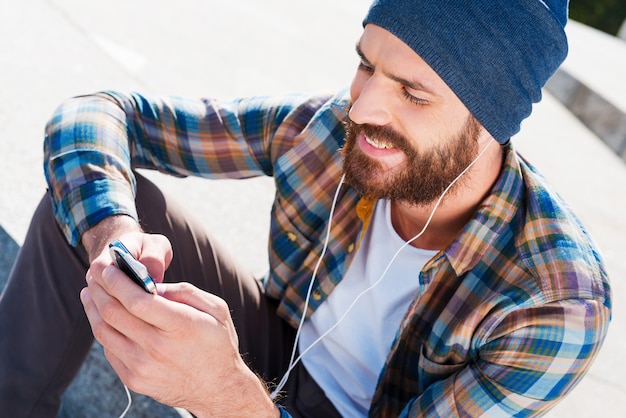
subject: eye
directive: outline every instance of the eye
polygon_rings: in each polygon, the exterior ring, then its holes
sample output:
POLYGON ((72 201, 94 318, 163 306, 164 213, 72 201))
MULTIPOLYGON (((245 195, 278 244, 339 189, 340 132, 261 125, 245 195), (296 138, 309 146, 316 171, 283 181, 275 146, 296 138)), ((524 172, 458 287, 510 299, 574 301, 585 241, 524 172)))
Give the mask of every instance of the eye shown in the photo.
POLYGON ((412 94, 408 92, 406 87, 402 87, 402 93, 403 97, 411 103, 417 105, 424 105, 428 104, 428 101, 424 99, 417 97, 412 94))
POLYGON ((362 71, 368 74, 372 74, 374 73, 374 69, 372 66, 361 60, 358 67, 358 70, 362 71))

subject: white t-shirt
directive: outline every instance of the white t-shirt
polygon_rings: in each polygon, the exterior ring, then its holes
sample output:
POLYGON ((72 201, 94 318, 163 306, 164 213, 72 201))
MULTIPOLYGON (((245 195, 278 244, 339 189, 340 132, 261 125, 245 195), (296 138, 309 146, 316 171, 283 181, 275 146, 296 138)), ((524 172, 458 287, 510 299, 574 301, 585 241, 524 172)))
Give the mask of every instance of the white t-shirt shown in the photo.
POLYGON ((406 243, 396 232, 391 224, 390 211, 391 203, 386 200, 379 200, 375 206, 372 220, 359 249, 345 276, 328 298, 303 325, 299 341, 299 350, 301 354, 320 336, 337 323, 360 293, 375 283, 383 276, 378 285, 363 294, 338 326, 328 334, 305 354, 302 360, 309 373, 325 392, 327 397, 344 417, 366 416, 381 371, 401 321, 419 290, 419 271, 438 251, 424 250, 407 245, 400 252, 384 275, 383 273, 398 250, 406 243))

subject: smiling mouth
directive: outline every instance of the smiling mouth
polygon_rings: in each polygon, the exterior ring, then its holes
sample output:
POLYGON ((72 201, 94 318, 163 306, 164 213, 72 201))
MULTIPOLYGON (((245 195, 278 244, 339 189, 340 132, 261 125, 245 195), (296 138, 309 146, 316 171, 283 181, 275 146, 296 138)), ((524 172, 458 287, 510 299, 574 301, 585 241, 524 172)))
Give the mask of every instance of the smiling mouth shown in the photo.
POLYGON ((366 142, 376 148, 381 149, 393 149, 397 148, 395 146, 384 141, 378 140, 365 135, 365 138, 366 142))

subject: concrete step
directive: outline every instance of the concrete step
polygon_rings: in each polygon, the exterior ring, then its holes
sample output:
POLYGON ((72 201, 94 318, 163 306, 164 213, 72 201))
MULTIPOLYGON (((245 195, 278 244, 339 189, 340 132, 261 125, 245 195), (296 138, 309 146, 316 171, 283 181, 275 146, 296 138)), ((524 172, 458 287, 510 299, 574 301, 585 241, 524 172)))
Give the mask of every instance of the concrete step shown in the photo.
POLYGON ((624 74, 626 74, 626 41, 571 20, 566 28, 570 43, 570 52, 564 64, 545 87, 617 154, 623 159, 626 159, 626 84, 624 74))

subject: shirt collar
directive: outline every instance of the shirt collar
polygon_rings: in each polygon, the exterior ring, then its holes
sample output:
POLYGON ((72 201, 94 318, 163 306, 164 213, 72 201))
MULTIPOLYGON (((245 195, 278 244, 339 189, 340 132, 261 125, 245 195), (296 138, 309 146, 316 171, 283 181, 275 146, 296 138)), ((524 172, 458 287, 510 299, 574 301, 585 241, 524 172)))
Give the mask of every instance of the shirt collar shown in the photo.
POLYGON ((456 274, 460 276, 475 266, 478 261, 486 254, 510 224, 518 210, 523 196, 524 185, 519 159, 511 143, 505 146, 505 157, 502 171, 491 192, 481 204, 471 219, 444 252, 456 274))

